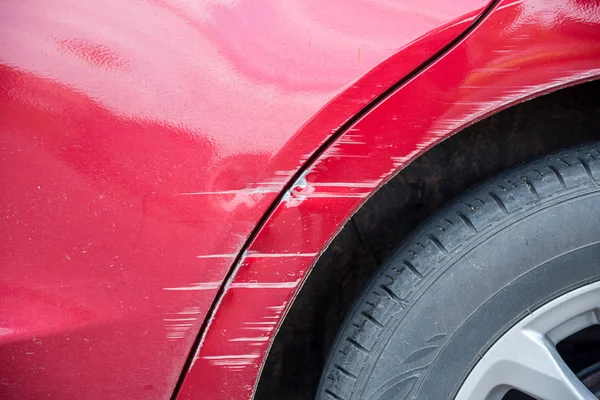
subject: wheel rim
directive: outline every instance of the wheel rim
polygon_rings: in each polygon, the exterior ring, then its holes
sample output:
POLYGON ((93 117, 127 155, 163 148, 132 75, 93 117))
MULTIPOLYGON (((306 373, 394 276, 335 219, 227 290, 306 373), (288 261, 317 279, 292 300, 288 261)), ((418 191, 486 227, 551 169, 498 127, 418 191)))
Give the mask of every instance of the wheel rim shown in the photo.
POLYGON ((509 390, 515 389, 540 400, 596 400, 597 398, 567 365, 558 353, 556 346, 560 341, 581 330, 600 323, 600 281, 569 292, 557 298, 530 314, 507 331, 483 356, 475 366, 461 387, 455 400, 501 400, 509 390))

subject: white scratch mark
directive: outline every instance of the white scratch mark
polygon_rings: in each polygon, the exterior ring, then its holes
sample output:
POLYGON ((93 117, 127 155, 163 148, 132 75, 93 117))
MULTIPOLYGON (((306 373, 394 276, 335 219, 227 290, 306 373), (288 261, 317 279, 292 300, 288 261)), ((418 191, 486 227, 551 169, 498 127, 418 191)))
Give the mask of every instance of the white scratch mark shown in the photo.
MULTIPOLYGON (((233 288, 260 289, 285 289, 296 288, 300 281, 300 279, 292 282, 235 282, 231 283, 230 287, 233 288)), ((212 290, 217 289, 221 286, 221 282, 204 282, 202 283, 194 283, 188 286, 178 287, 169 287, 163 288, 163 290, 170 291, 193 291, 212 290)))
POLYGON ((375 180, 377 181, 355 182, 321 182, 311 183, 310 185, 314 187, 337 187, 360 188, 373 188, 377 187, 382 180, 375 180))
POLYGON ((353 144, 363 145, 368 144, 360 139, 364 136, 355 134, 350 134, 346 133, 339 138, 334 145, 335 146, 339 146, 339 144, 348 144, 355 145, 353 144))
POLYGON ((190 192, 177 193, 176 196, 185 196, 208 195, 252 195, 270 193, 275 193, 279 192, 279 188, 277 187, 270 188, 266 187, 257 187, 253 188, 248 188, 233 190, 212 191, 208 191, 190 192))
POLYGON ((261 342, 268 341, 270 337, 266 336, 261 336, 259 337, 243 337, 230 339, 227 341, 232 342, 261 342))
MULTIPOLYGON (((456 131, 462 127, 466 121, 473 120, 478 117, 483 116, 506 105, 518 100, 524 96, 542 92, 546 92, 553 88, 562 86, 572 81, 590 78, 597 75, 600 70, 596 69, 588 71, 570 71, 572 74, 568 76, 559 76, 542 84, 530 85, 519 85, 512 88, 504 86, 498 86, 505 89, 505 94, 489 101, 463 101, 459 103, 453 103, 465 108, 460 119, 451 118, 443 120, 439 120, 430 129, 429 133, 435 137, 445 136, 450 132, 456 131)), ((489 71, 501 71, 510 72, 510 68, 504 69, 500 69, 488 68, 480 70, 489 71)))
POLYGON ((201 283, 194 283, 189 286, 179 287, 169 287, 163 288, 163 290, 170 291, 181 291, 204 290, 212 290, 217 289, 221 286, 221 282, 205 282, 201 283))
POLYGON ((181 311, 174 314, 183 315, 187 315, 200 314, 201 312, 200 308, 196 307, 189 307, 181 311))
POLYGON ((210 255, 202 255, 196 256, 196 258, 203 259, 222 258, 233 258, 237 256, 237 254, 212 254, 210 255))
POLYGON ((194 322, 198 320, 197 318, 188 316, 198 314, 200 313, 199 309, 195 307, 190 307, 192 308, 187 308, 180 312, 174 313, 164 313, 167 315, 184 315, 185 317, 172 318, 174 317, 163 318, 163 320, 166 324, 165 327, 167 331, 167 339, 171 341, 183 338, 190 329, 194 326, 194 322))
POLYGON ((258 326, 254 327, 246 327, 242 329, 249 330, 255 330, 260 331, 269 332, 273 331, 274 327, 263 327, 258 326))
POLYGON ((318 253, 263 253, 253 252, 249 251, 244 258, 272 258, 295 257, 314 257, 318 255, 318 253))
POLYGON ((255 359, 259 357, 259 354, 247 354, 243 355, 225 355, 209 356, 205 356, 201 357, 204 359, 211 360, 217 360, 232 359, 236 360, 245 359, 255 359))
POLYGON ((370 158, 370 156, 366 155, 362 155, 344 154, 330 154, 332 155, 328 155, 325 157, 332 158, 370 158))
POLYGON ((172 332, 167 334, 167 339, 171 340, 180 339, 186 336, 185 335, 184 333, 178 333, 172 332))
POLYGON ((196 318, 165 318, 164 321, 172 322, 189 321, 195 321, 198 319, 196 318))
POLYGON ((0 336, 8 336, 14 333, 15 331, 13 329, 7 328, 0 328, 0 336))
POLYGON ((254 363, 252 360, 216 360, 212 361, 209 361, 211 365, 230 367, 228 368, 250 365, 254 363))
POLYGON ((416 149, 408 153, 407 155, 398 157, 392 156, 390 158, 393 164, 393 167, 391 171, 383 175, 382 179, 397 171, 397 168, 402 167, 408 162, 421 153, 421 152, 426 146, 423 144, 419 144, 416 149))
POLYGON ((371 193, 335 193, 319 192, 315 192, 307 195, 306 198, 362 198, 366 197, 371 193))
POLYGON ((300 280, 298 280, 291 282, 233 282, 231 285, 232 288, 265 289, 276 289, 291 288, 295 288, 299 284, 300 280))

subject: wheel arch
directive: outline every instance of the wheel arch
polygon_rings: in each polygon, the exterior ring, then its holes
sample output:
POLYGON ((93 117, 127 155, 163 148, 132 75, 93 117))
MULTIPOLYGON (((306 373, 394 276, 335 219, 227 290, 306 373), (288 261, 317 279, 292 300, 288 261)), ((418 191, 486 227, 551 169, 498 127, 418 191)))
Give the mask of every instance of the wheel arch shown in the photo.
POLYGON ((258 388, 257 399, 280 398, 304 398, 315 391, 321 371, 339 328, 363 289, 400 242, 441 207, 477 183, 520 163, 528 161, 545 154, 600 138, 600 121, 593 117, 600 111, 600 100, 593 97, 600 89, 600 80, 570 87, 515 105, 482 120, 424 152, 373 194, 350 218, 315 264, 289 310, 272 344, 258 388), (563 134, 568 129, 569 135, 563 134))

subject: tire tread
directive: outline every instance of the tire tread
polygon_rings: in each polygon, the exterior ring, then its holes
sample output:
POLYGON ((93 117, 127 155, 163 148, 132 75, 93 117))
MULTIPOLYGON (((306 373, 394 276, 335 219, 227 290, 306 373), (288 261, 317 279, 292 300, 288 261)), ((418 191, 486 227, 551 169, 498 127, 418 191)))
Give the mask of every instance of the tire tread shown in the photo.
POLYGON ((597 185, 600 178, 600 143, 594 143, 559 152, 516 167, 472 189, 435 214, 403 243, 382 266, 379 272, 366 287, 340 330, 324 369, 317 395, 318 399, 329 398, 347 400, 355 397, 361 379, 367 379, 365 366, 373 362, 373 349, 379 337, 393 319, 398 320, 418 295, 423 286, 422 282, 471 242, 508 218, 517 218, 523 213, 555 197, 597 185))

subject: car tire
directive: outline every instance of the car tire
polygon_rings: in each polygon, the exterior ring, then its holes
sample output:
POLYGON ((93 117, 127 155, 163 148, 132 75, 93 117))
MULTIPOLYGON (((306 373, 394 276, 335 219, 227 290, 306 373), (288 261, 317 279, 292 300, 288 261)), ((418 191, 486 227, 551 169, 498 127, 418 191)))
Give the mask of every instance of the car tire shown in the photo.
POLYGON ((320 399, 391 399, 398 400, 411 399, 442 400, 454 398, 472 369, 498 339, 519 321, 557 297, 598 280, 600 273, 600 144, 594 143, 563 151, 511 169, 469 191, 435 214, 398 247, 364 290, 344 322, 330 351, 316 396, 320 399))

